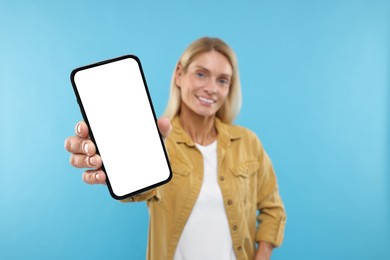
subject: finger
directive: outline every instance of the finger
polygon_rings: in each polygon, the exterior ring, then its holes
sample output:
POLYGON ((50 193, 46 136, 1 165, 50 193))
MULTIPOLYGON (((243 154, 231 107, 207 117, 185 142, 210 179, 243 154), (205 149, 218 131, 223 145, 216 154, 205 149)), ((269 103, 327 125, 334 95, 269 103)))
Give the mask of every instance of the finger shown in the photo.
POLYGON ((71 136, 66 139, 64 145, 66 150, 72 153, 79 154, 85 154, 91 156, 95 155, 96 151, 96 148, 94 144, 90 139, 78 137, 79 136, 71 136))
POLYGON ((105 173, 101 170, 100 169, 98 170, 88 170, 83 173, 82 177, 83 181, 89 184, 106 184, 106 177, 105 173))
POLYGON ((161 135, 165 138, 168 136, 172 128, 171 124, 169 119, 165 117, 160 117, 157 122, 161 135))
POLYGON ((82 138, 87 138, 89 135, 89 130, 87 124, 83 121, 81 121, 77 123, 75 127, 75 131, 76 135, 82 138))
POLYGON ((89 156, 82 154, 71 154, 70 157, 70 164, 75 167, 80 168, 100 168, 102 164, 102 161, 100 156, 95 154, 94 156, 89 156))

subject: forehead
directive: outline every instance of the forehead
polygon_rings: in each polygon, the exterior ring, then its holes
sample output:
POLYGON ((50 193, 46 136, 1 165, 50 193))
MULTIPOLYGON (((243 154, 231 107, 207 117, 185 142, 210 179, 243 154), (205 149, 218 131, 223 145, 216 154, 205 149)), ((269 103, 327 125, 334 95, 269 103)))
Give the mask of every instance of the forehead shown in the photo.
POLYGON ((201 68, 206 69, 215 74, 222 74, 229 75, 231 76, 233 72, 232 67, 228 59, 222 54, 216 51, 210 51, 208 52, 202 53, 196 56, 189 66, 190 70, 192 67, 192 69, 200 67, 201 68))

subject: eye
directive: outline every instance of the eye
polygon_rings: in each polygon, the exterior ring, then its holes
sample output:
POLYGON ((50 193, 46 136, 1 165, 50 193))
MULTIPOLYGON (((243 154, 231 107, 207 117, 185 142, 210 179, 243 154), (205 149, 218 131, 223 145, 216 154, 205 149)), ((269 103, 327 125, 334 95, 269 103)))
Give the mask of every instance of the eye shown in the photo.
POLYGON ((194 74, 199 78, 205 78, 206 77, 205 73, 199 71, 194 74))
POLYGON ((219 78, 218 81, 219 84, 225 86, 229 85, 229 83, 230 83, 228 79, 224 78, 219 78))

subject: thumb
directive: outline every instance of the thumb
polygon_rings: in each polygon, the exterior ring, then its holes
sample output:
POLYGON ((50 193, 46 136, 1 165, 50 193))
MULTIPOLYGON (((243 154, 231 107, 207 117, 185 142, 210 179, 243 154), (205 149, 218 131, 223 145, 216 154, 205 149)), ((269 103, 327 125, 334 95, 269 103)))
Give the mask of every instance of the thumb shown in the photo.
POLYGON ((162 117, 157 120, 158 127, 161 134, 165 139, 169 134, 172 128, 171 124, 169 119, 165 117, 162 117))

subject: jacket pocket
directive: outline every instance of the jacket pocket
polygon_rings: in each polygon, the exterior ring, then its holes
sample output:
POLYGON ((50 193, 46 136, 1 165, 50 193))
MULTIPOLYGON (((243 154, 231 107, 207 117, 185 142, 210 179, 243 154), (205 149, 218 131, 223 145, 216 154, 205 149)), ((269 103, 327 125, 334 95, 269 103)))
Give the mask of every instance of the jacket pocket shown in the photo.
POLYGON ((236 167, 231 167, 233 178, 234 186, 237 190, 236 194, 239 196, 239 201, 241 201, 244 210, 256 209, 256 193, 257 195, 256 186, 256 178, 253 178, 255 173, 260 169, 260 163, 256 160, 250 160, 239 163, 236 167))
POLYGON ((177 175, 187 176, 190 172, 192 169, 187 163, 175 157, 171 157, 170 159, 170 163, 172 170, 173 174, 179 174, 177 175))
POLYGON ((256 160, 249 160, 238 164, 240 165, 235 167, 231 167, 231 169, 233 173, 236 177, 241 177, 246 178, 250 176, 256 172, 259 169, 260 165, 258 161, 256 160))

